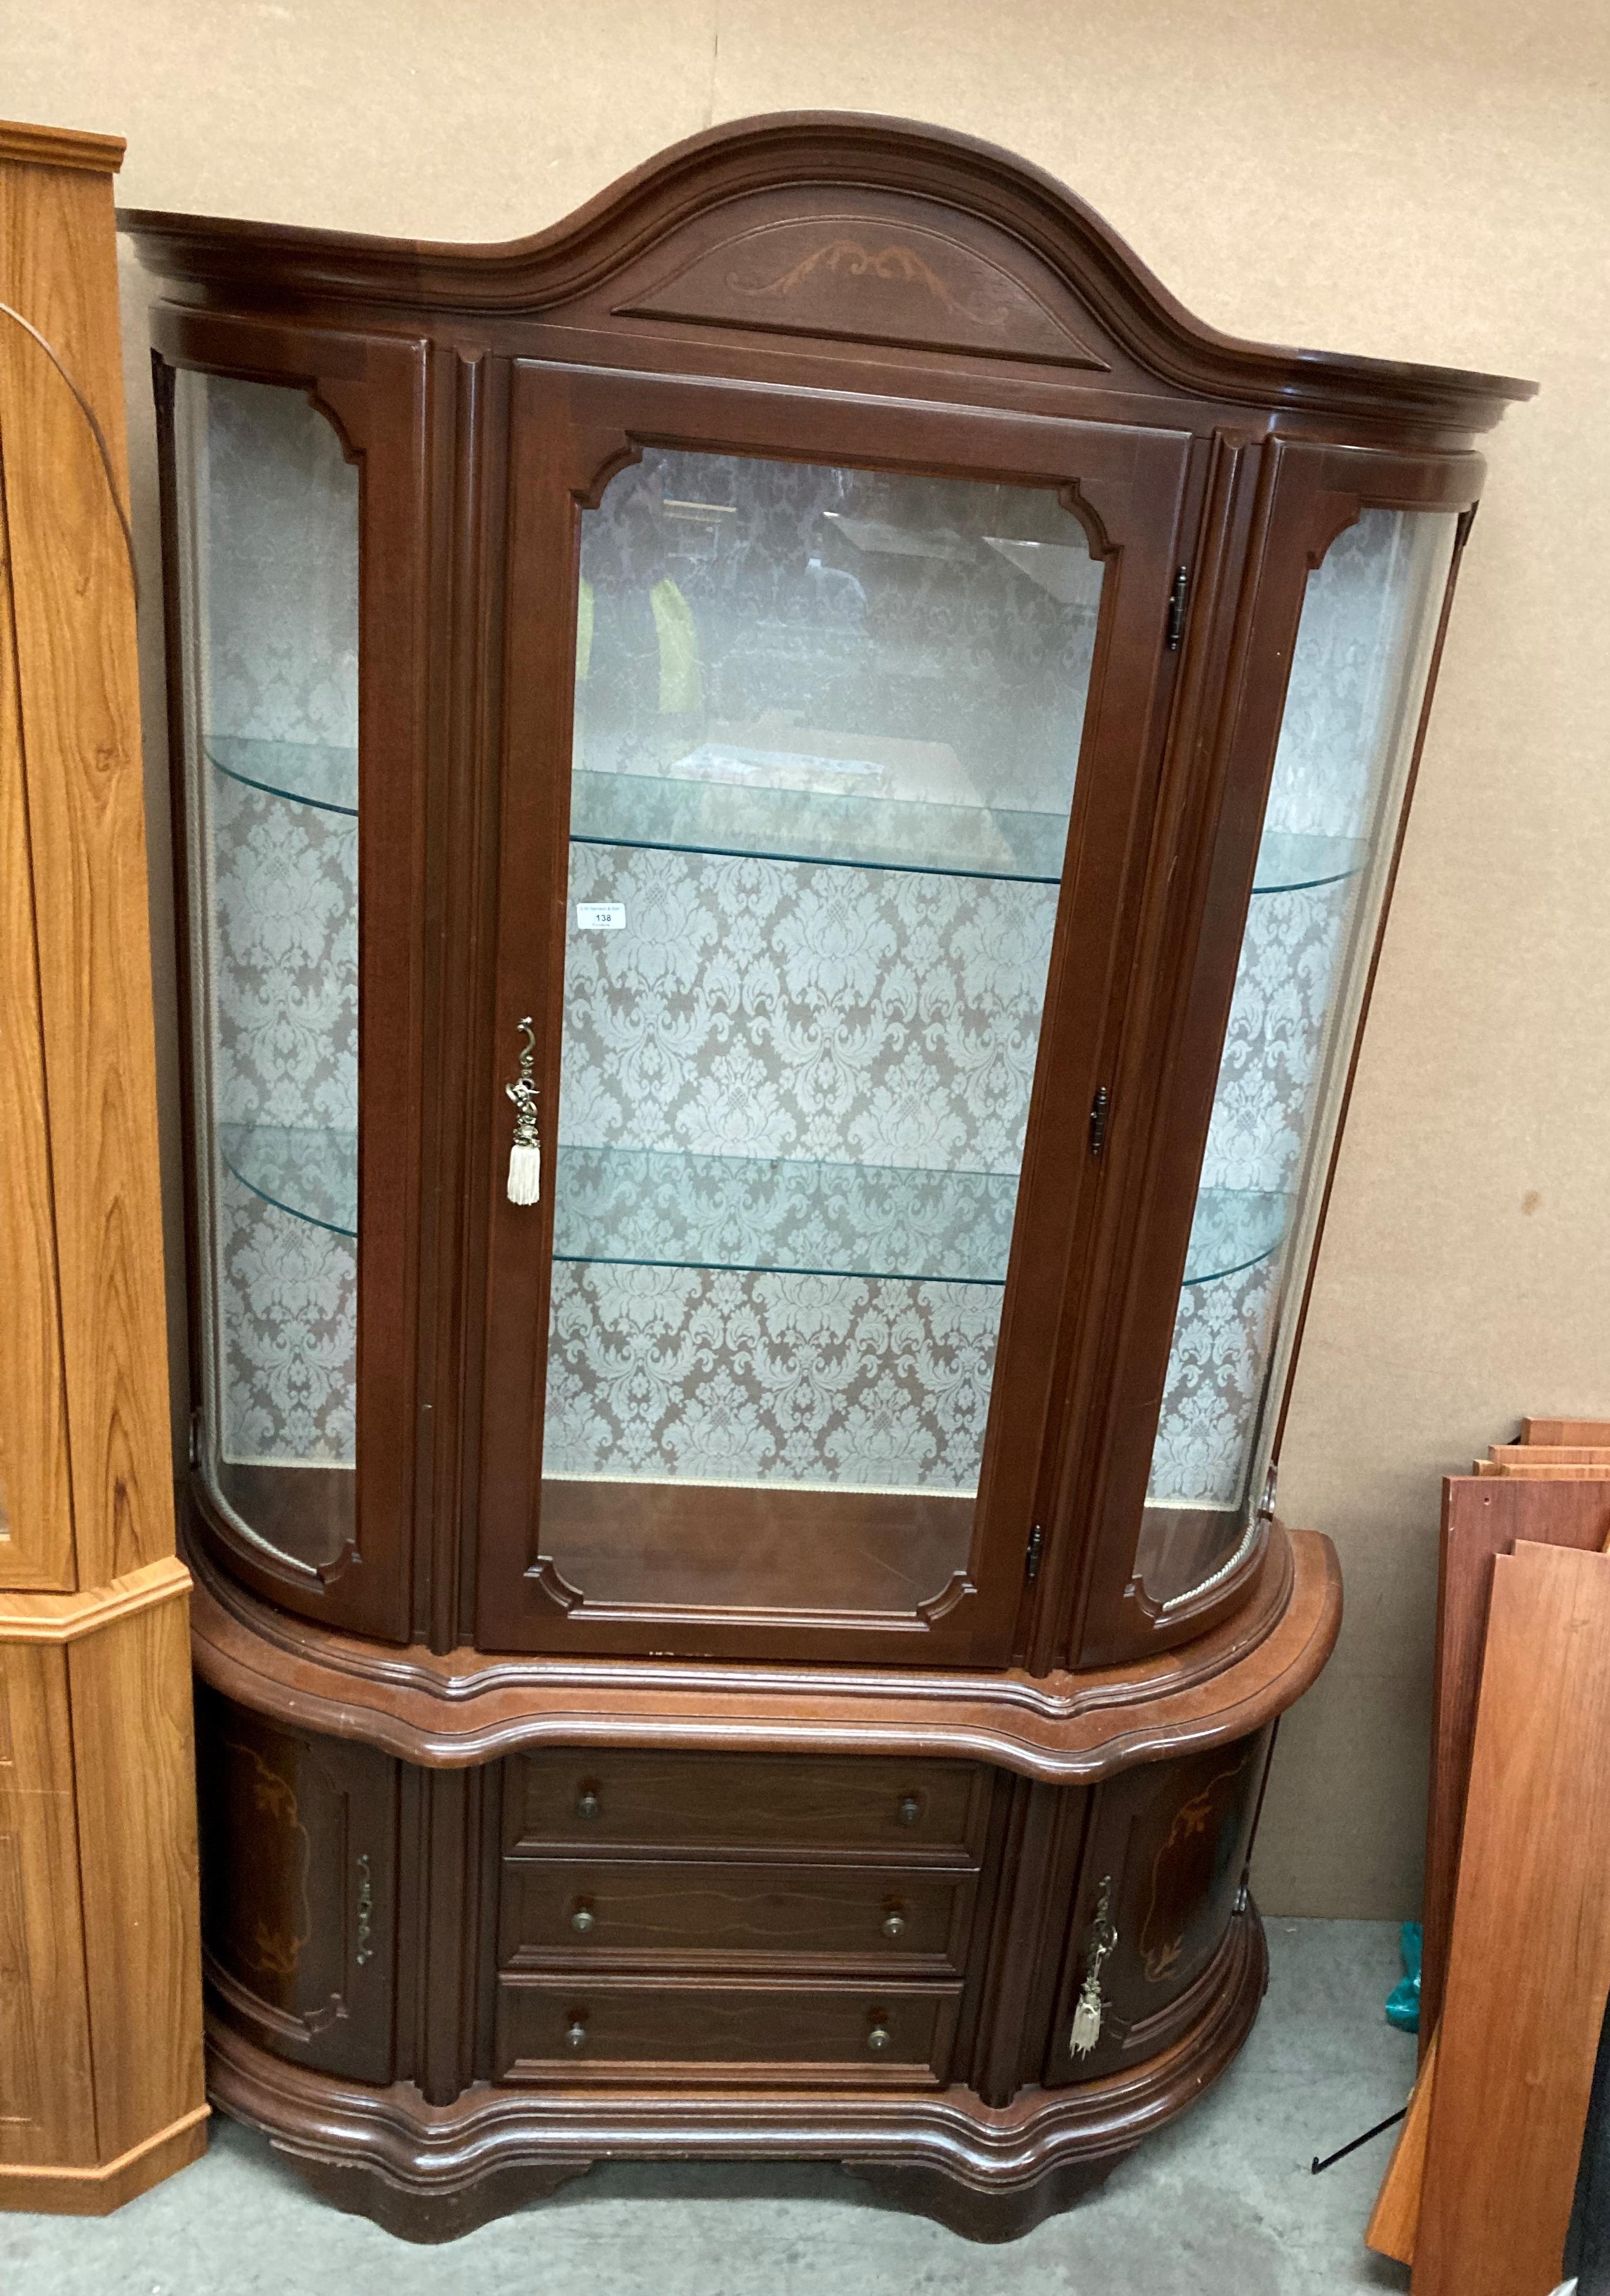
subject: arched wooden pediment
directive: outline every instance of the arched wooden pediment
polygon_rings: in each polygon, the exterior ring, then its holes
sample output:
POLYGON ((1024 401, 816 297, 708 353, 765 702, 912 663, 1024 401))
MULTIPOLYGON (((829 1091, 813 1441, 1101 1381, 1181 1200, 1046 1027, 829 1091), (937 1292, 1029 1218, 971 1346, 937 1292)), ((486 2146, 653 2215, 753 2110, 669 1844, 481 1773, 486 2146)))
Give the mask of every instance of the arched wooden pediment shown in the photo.
POLYGON ((1510 399, 1532 396, 1535 386, 1497 376, 1249 343, 1222 333, 1189 315, 1091 209, 1046 173, 990 145, 951 132, 859 113, 776 114, 713 128, 670 150, 546 232, 502 245, 443 245, 153 214, 123 217, 151 267, 233 308, 328 305, 508 323, 642 330, 663 325, 1017 362, 1139 390, 1466 434, 1489 427, 1510 399))

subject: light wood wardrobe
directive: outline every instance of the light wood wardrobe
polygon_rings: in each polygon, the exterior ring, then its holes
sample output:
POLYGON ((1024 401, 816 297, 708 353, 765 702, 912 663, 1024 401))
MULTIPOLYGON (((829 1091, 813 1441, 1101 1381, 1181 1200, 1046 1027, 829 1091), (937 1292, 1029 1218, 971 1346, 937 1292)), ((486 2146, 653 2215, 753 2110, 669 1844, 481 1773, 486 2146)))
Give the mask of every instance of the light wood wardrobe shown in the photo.
POLYGON ((111 176, 125 148, 117 138, 0 123, 0 2207, 93 2214, 110 2210, 199 2154, 205 2141, 186 1571, 175 1558, 145 849, 111 176))

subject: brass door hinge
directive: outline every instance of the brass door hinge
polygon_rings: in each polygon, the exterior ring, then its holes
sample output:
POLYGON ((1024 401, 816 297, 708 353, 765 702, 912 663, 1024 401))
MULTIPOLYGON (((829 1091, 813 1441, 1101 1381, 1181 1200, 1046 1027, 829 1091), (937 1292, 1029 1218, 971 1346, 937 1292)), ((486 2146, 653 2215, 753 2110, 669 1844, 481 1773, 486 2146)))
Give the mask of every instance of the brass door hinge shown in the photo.
POLYGON ((1188 569, 1182 565, 1177 570, 1170 592, 1166 624, 1166 646, 1168 651, 1177 651, 1181 644, 1185 623, 1189 578, 1188 569))

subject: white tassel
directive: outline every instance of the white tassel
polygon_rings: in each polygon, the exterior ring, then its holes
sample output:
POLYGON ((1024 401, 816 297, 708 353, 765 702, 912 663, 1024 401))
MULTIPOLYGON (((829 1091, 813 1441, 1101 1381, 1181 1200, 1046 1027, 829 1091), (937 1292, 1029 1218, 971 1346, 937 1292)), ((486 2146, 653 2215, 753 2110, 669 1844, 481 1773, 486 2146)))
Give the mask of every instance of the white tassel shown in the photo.
POLYGON ((507 1182, 508 1201, 517 1205, 530 1206, 540 1201, 541 1151, 538 1144, 523 1144, 517 1142, 511 1146, 507 1182))
POLYGON ((1092 2052, 1099 2037, 1103 2005, 1099 1998, 1092 2000, 1087 1993, 1078 2003, 1073 2021, 1070 2041, 1070 2052, 1076 2056, 1085 2056, 1092 2052))

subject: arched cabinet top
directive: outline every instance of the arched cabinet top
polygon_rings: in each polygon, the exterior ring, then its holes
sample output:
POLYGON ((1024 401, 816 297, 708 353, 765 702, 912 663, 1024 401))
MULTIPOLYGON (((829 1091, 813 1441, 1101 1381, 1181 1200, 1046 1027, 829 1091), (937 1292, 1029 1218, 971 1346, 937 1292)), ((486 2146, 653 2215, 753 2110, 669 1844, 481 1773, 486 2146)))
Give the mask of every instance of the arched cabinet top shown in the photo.
POLYGON ((1508 401, 1532 397, 1536 384, 1513 378, 1244 342, 1189 314, 1093 210, 1049 175, 983 141, 871 115, 797 112, 722 126, 674 146, 548 231, 501 245, 448 245, 140 211, 120 217, 148 266, 210 306, 376 324, 453 319, 515 349, 541 350, 540 335, 561 327, 577 356, 595 356, 600 339, 701 339, 775 369, 782 354, 830 353, 869 368, 861 388, 909 387, 912 369, 968 373, 1011 395, 1050 384, 1114 402, 1165 398, 1257 412, 1261 427, 1322 427, 1377 443, 1393 431, 1407 444, 1453 446, 1496 422, 1508 401))

